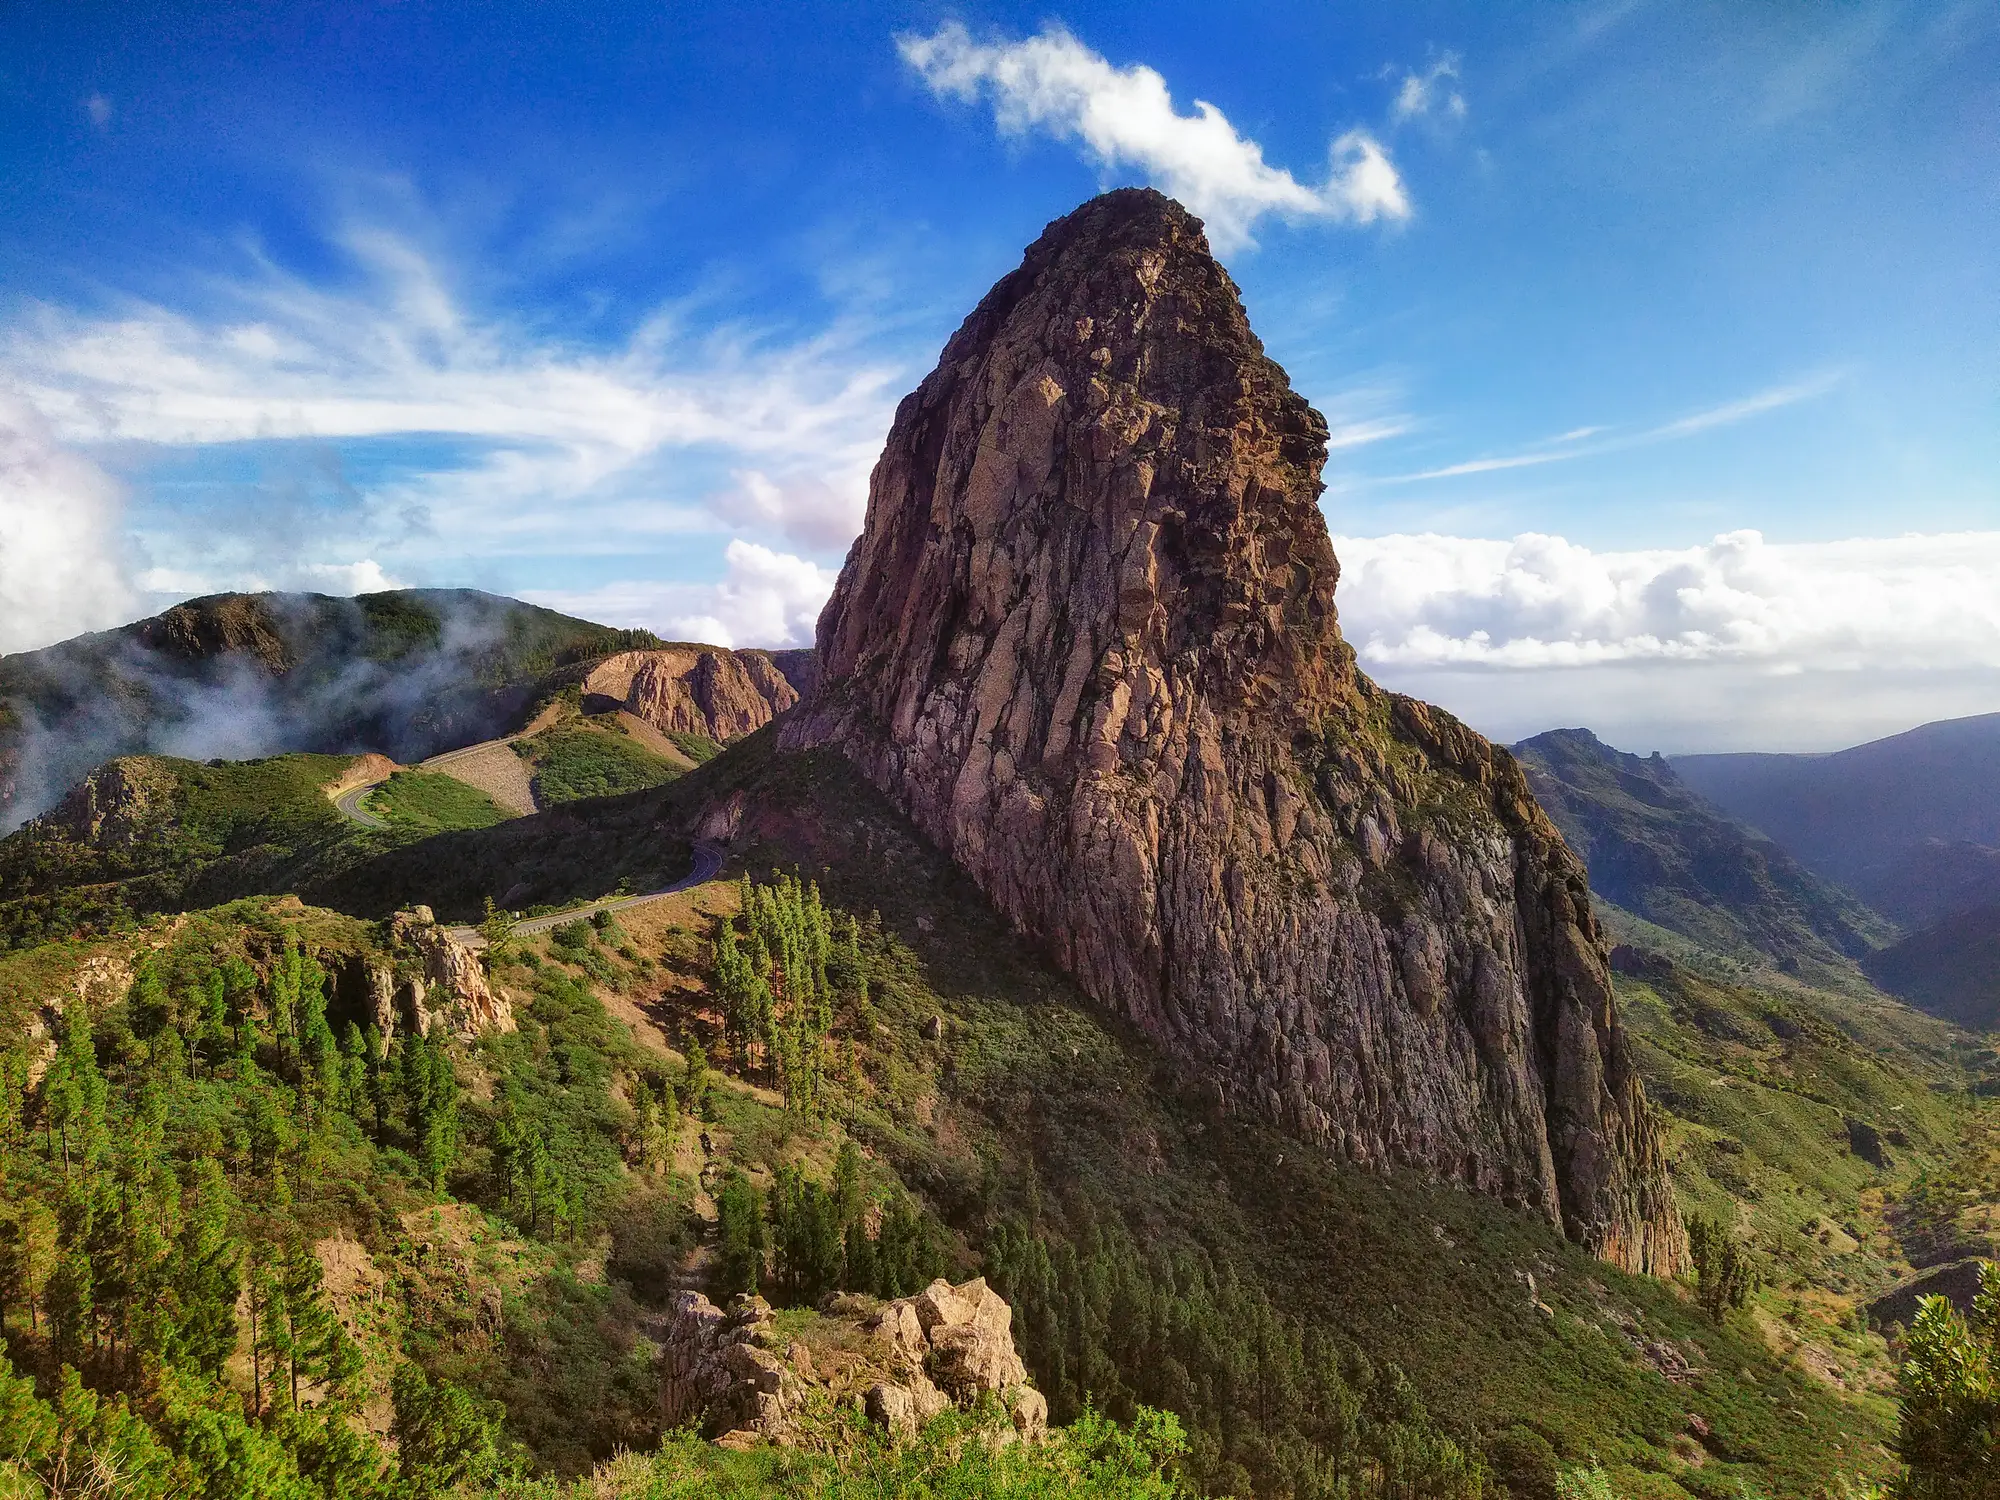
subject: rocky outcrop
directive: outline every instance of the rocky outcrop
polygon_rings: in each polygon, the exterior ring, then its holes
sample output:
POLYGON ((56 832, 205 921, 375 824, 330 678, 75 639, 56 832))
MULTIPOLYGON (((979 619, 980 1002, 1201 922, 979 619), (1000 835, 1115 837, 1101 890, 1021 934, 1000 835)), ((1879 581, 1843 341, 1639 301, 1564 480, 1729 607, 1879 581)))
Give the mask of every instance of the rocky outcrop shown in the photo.
POLYGON ((663 1356, 662 1417, 667 1428, 696 1424, 712 1435, 745 1431, 779 1443, 790 1437, 791 1419, 803 1387, 791 1362, 789 1341, 778 1350, 771 1306, 758 1296, 737 1296, 726 1313, 698 1292, 682 1292, 676 1295, 663 1356))
POLYGON ((784 727, 787 747, 837 746, 1099 1000, 1124 1012, 1230 1105, 1253 1111, 1359 1163, 1413 1165, 1527 1207, 1622 1266, 1666 1272, 1685 1249, 1657 1138, 1616 1014, 1583 869, 1538 807, 1514 759, 1438 710, 1380 690, 1358 673, 1333 608, 1338 566, 1318 504, 1327 428, 1252 334, 1233 283, 1209 253, 1198 222, 1160 194, 1126 189, 1095 200, 1050 228, 950 340, 936 369, 901 405, 872 483, 866 524, 818 626, 819 689, 784 727))
POLYGON ((888 1302, 865 1323, 887 1349, 894 1375, 869 1387, 864 1400, 868 1415, 899 1437, 911 1436, 922 1422, 952 1403, 969 1408, 989 1393, 999 1398, 1018 1436, 1038 1438, 1047 1431, 1047 1400, 1027 1382, 1028 1374, 1011 1338, 1011 1307, 980 1278, 955 1286, 939 1278, 917 1296, 888 1302))
MULTIPOLYGON (((492 990, 478 955, 437 921, 429 907, 421 906, 396 913, 390 924, 392 944, 413 961, 416 971, 405 979, 403 991, 409 1010, 404 1019, 419 1035, 428 1035, 431 1026, 441 1020, 455 1036, 468 1040, 487 1032, 510 1032, 517 1028, 509 1000, 492 990)), ((371 1005, 378 1014, 384 1007, 385 985, 370 975, 371 1005)), ((392 995, 388 1003, 392 1012, 398 1007, 392 995)))
POLYGON ((1014 1436, 1035 1440, 1047 1433, 1047 1402, 1030 1384, 1011 1337, 1011 1308, 979 1278, 954 1287, 940 1278, 916 1296, 876 1305, 869 1299, 843 1295, 830 1303, 820 1319, 821 1331, 846 1329, 822 1364, 815 1362, 809 1337, 780 1336, 769 1304, 759 1297, 738 1295, 724 1311, 698 1292, 681 1292, 675 1299, 663 1356, 662 1415, 665 1426, 695 1425, 721 1442, 735 1444, 757 1438, 782 1444, 793 1440, 795 1416, 808 1393, 817 1390, 836 1401, 856 1400, 869 1417, 901 1439, 953 1404, 969 1409, 989 1395, 997 1399, 1014 1436))
POLYGON ((123 757, 103 763, 72 788, 55 807, 27 825, 29 839, 58 840, 88 848, 117 849, 133 846, 158 826, 162 813, 162 806, 171 789, 158 762, 148 757, 123 757))
POLYGON ((666 733, 694 734, 723 743, 753 732, 798 701, 798 691, 768 653, 697 646, 674 646, 661 649, 622 652, 592 665, 581 684, 587 710, 618 706, 666 733))

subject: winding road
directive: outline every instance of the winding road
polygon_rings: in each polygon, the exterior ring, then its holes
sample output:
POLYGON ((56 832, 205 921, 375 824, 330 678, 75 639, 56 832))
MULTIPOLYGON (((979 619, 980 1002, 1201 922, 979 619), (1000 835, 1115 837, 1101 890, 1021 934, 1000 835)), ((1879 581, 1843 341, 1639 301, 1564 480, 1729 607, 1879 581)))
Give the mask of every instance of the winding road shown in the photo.
MULTIPOLYGON (((589 917, 600 911, 616 912, 631 909, 695 887, 714 879, 721 869, 726 854, 720 845, 709 840, 697 840, 693 846, 694 862, 688 875, 656 891, 631 896, 602 898, 557 912, 521 920, 511 925, 509 935, 530 935, 546 931, 571 921, 589 917)), ((476 927, 459 925, 448 930, 462 943, 476 944, 482 941, 476 927)))
POLYGON ((361 800, 382 783, 370 783, 355 787, 336 796, 333 800, 335 808, 342 814, 360 826, 374 830, 387 830, 390 826, 388 822, 361 806, 361 800))

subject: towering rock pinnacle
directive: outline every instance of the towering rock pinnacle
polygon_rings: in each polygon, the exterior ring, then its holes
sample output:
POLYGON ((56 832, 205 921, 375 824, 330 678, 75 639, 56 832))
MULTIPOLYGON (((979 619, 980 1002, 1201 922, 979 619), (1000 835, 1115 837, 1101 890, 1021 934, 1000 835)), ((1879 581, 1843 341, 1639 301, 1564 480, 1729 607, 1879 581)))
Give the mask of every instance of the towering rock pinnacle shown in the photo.
POLYGON ((1634 1270, 1676 1270, 1684 1245, 1657 1138, 1619 1026, 1582 868, 1538 807, 1513 759, 1439 711, 1379 689, 1358 673, 1335 620, 1336 559, 1317 503, 1328 428, 1264 352, 1195 218, 1157 192, 1106 193, 1051 226, 954 335, 934 372, 902 403, 872 482, 867 522, 818 626, 822 684, 784 731, 788 745, 836 744, 1098 1001, 1118 1008, 1230 1102, 1362 1163, 1415 1165, 1535 1210, 1605 1257, 1634 1270))

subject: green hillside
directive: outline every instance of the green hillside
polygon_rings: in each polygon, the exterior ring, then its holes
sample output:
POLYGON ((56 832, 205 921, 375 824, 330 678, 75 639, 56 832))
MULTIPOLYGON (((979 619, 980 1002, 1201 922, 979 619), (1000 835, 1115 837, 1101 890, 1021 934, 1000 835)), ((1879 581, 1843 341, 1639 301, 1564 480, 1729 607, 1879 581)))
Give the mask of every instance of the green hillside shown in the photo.
POLYGON ((1596 895, 1711 951, 1825 979, 1854 977, 1853 962, 1895 936, 1895 926, 1804 867, 1766 837, 1735 821, 1682 782, 1664 758, 1623 754, 1581 729, 1552 731, 1514 746, 1540 802, 1584 860, 1596 895))
POLYGON ((242 758, 288 752, 350 753, 376 750, 404 763, 511 731, 557 668, 614 651, 659 644, 649 633, 612 629, 517 601, 470 590, 402 590, 348 599, 314 594, 226 594, 188 601, 152 619, 0 659, 0 831, 43 811, 104 760, 133 755, 242 758))

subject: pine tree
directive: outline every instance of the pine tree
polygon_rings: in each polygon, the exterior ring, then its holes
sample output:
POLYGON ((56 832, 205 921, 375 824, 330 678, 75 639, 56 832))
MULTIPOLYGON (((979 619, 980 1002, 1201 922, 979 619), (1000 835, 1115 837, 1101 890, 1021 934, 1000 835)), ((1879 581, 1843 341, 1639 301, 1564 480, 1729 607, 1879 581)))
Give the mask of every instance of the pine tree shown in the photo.
POLYGON ((718 1249, 715 1276, 718 1296, 725 1297, 740 1292, 756 1292, 762 1280, 766 1245, 765 1226, 761 1198, 747 1177, 733 1169, 723 1183, 717 1199, 717 1227, 718 1249))
POLYGON ((499 1408, 444 1380, 431 1381, 414 1363, 399 1368, 391 1384, 399 1474, 410 1495, 417 1497, 439 1495, 461 1486, 473 1489, 485 1487, 504 1477, 510 1467, 501 1448, 499 1408))
POLYGON ((92 1170, 105 1145, 106 1084, 97 1062, 88 1011, 80 999, 67 1008, 57 1053, 42 1081, 43 1111, 50 1132, 59 1142, 65 1176, 92 1170))
POLYGON ((187 1209, 176 1248, 173 1280, 172 1359, 210 1378, 219 1377, 235 1348, 237 1337, 236 1307, 240 1288, 240 1248, 230 1231, 231 1198, 220 1166, 212 1157, 194 1161, 184 1199, 187 1209))

